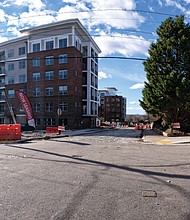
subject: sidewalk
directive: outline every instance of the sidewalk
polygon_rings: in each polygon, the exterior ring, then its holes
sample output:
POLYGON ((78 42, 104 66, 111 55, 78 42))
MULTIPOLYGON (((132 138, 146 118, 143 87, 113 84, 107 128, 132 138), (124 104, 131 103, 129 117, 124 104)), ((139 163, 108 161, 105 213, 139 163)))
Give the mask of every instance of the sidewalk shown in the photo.
POLYGON ((142 142, 153 144, 169 145, 174 144, 190 144, 190 136, 180 136, 166 137, 161 134, 160 135, 157 131, 150 129, 151 130, 146 130, 142 139, 144 141, 142 142))

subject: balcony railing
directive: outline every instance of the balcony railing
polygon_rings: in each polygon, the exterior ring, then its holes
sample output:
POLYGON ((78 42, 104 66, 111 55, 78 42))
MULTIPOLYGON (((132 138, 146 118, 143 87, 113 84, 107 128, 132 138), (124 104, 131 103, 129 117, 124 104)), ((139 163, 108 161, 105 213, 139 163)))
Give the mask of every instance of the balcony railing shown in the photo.
POLYGON ((0 61, 5 61, 5 56, 4 55, 0 55, 0 61))

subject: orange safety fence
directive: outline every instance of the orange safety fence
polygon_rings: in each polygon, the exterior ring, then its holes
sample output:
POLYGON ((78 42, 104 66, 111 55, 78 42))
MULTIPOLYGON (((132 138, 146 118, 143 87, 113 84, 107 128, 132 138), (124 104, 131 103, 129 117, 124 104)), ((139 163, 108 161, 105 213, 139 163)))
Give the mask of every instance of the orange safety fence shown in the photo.
POLYGON ((46 127, 46 133, 51 134, 59 134, 59 132, 58 127, 46 127))
POLYGON ((19 124, 0 124, 0 141, 19 140, 21 139, 21 125, 19 124))
POLYGON ((134 130, 142 130, 146 129, 151 128, 151 125, 149 124, 145 124, 147 125, 136 125, 134 128, 134 130))

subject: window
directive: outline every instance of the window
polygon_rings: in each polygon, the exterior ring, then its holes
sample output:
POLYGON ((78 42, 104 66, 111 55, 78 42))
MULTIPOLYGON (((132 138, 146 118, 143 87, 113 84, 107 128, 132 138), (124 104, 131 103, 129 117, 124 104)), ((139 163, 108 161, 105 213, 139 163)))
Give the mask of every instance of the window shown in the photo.
POLYGON ((14 84, 14 76, 10 76, 8 79, 8 84, 14 84))
POLYGON ((45 95, 48 96, 52 96, 54 93, 53 87, 51 85, 49 88, 48 86, 45 90, 45 95))
POLYGON ((59 105, 59 107, 63 112, 68 111, 68 103, 66 102, 60 102, 59 105))
POLYGON ((0 91, 0 101, 4 101, 5 99, 5 92, 4 91, 0 91))
POLYGON ((67 47, 67 38, 63 38, 65 39, 59 39, 59 48, 63 48, 67 47))
POLYGON ((36 118, 35 121, 36 126, 40 126, 41 124, 41 119, 40 118, 36 118))
POLYGON ((18 90, 22 92, 25 93, 26 93, 26 88, 22 88, 18 90))
POLYGON ((40 66, 40 58, 33 58, 32 63, 33 67, 37 67, 40 66))
POLYGON ((35 103, 37 102, 33 103, 33 111, 36 112, 40 112, 40 103, 35 103))
POLYGON ((49 103, 46 103, 45 107, 45 111, 48 112, 52 112, 53 110, 53 103, 47 102, 49 103))
POLYGON ((25 83, 26 81, 26 75, 24 73, 23 75, 19 75, 19 83, 25 83))
POLYGON ((53 65, 54 63, 54 57, 53 56, 49 56, 47 57, 46 58, 46 65, 53 65))
POLYGON ((45 73, 45 79, 48 80, 53 80, 54 78, 54 72, 53 71, 49 71, 45 73))
POLYGON ((49 50, 54 49, 54 41, 46 41, 46 50, 49 50))
POLYGON ((19 55, 24 55, 26 52, 26 48, 24 47, 20 47, 19 50, 19 55))
POLYGON ((8 49, 8 58, 14 57, 14 49, 10 49, 9 51, 8 49))
POLYGON ((22 69, 26 67, 26 65, 25 60, 20 60, 19 63, 19 69, 22 69))
POLYGON ((33 46, 33 52, 39 52, 40 50, 40 43, 34 43, 33 46))
POLYGON ((66 86, 59 86, 59 95, 67 95, 68 93, 68 87, 66 86))
POLYGON ((15 91, 13 90, 8 90, 8 98, 15 98, 15 91))
POLYGON ((8 71, 13 71, 14 69, 14 64, 12 63, 10 64, 8 64, 8 71))
POLYGON ((44 121, 44 126, 55 126, 55 119, 49 118, 45 118, 44 121))
POLYGON ((64 70, 59 70, 59 79, 67 79, 68 77, 68 70, 66 69, 64 70))
POLYGON ((34 74, 33 72, 33 81, 40 81, 40 73, 39 72, 35 72, 34 74))
POLYGON ((0 104, 0 114, 4 114, 5 112, 5 105, 4 104, 0 104))
POLYGON ((68 55, 66 54, 60 54, 59 57, 59 64, 63 64, 68 62, 68 55))
POLYGON ((40 88, 34 88, 33 91, 33 95, 35 96, 39 96, 40 94, 40 88))

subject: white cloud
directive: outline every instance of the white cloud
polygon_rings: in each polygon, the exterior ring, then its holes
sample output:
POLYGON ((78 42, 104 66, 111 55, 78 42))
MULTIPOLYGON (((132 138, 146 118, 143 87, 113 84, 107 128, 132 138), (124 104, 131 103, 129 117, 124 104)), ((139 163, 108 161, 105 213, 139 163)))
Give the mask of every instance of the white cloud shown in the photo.
POLYGON ((63 3, 69 3, 76 4, 77 2, 77 0, 62 0, 63 3))
POLYGON ((157 0, 159 5, 160 5, 162 8, 163 4, 161 0, 157 0))
POLYGON ((139 73, 141 74, 137 73, 124 73, 120 72, 116 74, 118 75, 116 76, 118 76, 126 80, 138 83, 141 83, 145 81, 146 79, 146 77, 144 73, 139 73))
POLYGON ((0 37, 0 43, 7 41, 9 39, 6 37, 0 37))
POLYGON ((186 3, 190 3, 190 0, 185 0, 186 3))
POLYGON ((7 30, 7 32, 11 32, 11 35, 18 37, 20 37, 22 35, 19 30, 15 27, 9 27, 7 30))
POLYGON ((5 22, 6 21, 5 16, 6 16, 5 12, 1 9, 0 10, 0 22, 5 22))
POLYGON ((187 11, 186 8, 185 8, 178 2, 174 0, 166 0, 166 5, 169 6, 174 6, 180 10, 184 13, 188 12, 187 11))
POLYGON ((134 85, 130 87, 130 89, 135 90, 136 89, 140 89, 144 88, 144 84, 140 83, 136 83, 138 84, 134 84, 134 85))
POLYGON ((100 37, 94 37, 94 38, 96 42, 99 46, 102 51, 101 55, 103 56, 110 55, 116 53, 118 53, 128 57, 136 54, 141 54, 146 56, 148 55, 147 52, 149 48, 150 44, 150 42, 146 40, 142 37, 140 37, 132 35, 121 34, 119 33, 114 34, 114 37, 108 36, 108 34, 102 32, 100 37))
POLYGON ((112 78, 111 74, 108 74, 102 71, 101 70, 98 74, 98 78, 99 80, 108 78, 112 78))
POLYGON ((30 9, 33 10, 31 9, 39 10, 43 9, 45 6, 45 5, 41 0, 6 0, 2 2, 1 5, 5 7, 9 7, 13 5, 21 7, 19 6, 26 6, 30 9))
POLYGON ((129 104, 132 105, 138 105, 140 103, 137 101, 130 101, 129 104))
MULTIPOLYGON (((89 27, 102 24, 106 26, 121 28, 135 28, 139 27, 141 23, 145 21, 144 17, 137 13, 131 10, 135 9, 135 1, 133 0, 108 0, 104 1, 100 0, 63 0, 64 3, 70 3, 73 5, 67 5, 61 9, 60 8, 60 12, 65 13, 63 12, 67 13, 72 12, 72 13, 66 15, 66 18, 72 18, 77 16, 80 19, 88 18, 88 25, 89 27), (76 14, 73 14, 73 12, 76 12, 76 14)), ((58 20, 60 20, 60 18, 61 14, 59 17, 58 15, 58 20)))
POLYGON ((54 22, 55 20, 54 16, 50 15, 47 15, 46 11, 31 11, 29 12, 25 12, 20 15, 19 26, 24 27, 26 24, 27 26, 30 25, 32 26, 41 25, 54 22))

